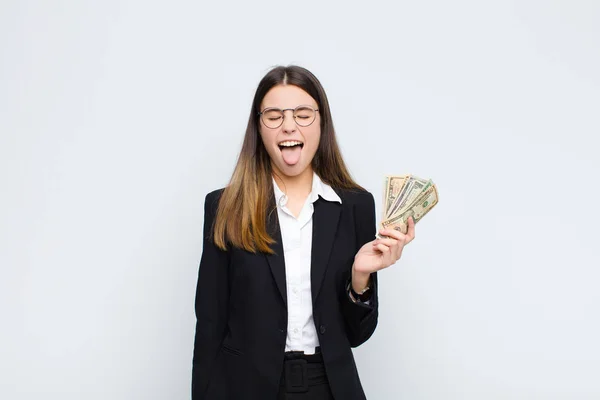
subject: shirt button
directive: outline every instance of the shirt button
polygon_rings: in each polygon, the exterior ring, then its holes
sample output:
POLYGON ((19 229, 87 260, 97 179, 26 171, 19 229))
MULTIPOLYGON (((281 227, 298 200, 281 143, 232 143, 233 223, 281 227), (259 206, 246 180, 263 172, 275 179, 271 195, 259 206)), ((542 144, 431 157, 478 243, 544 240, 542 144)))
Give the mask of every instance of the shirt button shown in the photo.
POLYGON ((298 333, 298 328, 294 328, 293 331, 294 333, 298 333))
POLYGON ((297 294, 298 293, 298 289, 295 287, 292 289, 293 293, 297 294))

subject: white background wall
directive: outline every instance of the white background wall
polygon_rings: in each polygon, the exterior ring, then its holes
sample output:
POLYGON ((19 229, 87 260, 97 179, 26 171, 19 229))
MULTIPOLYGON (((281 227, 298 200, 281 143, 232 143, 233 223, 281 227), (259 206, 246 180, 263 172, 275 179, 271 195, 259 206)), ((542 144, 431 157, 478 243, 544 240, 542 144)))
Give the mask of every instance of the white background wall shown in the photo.
POLYGON ((398 264, 380 274, 381 321, 373 338, 355 352, 368 399, 448 400, 513 399, 600 399, 600 278, 598 189, 600 126, 600 4, 596 1, 426 1, 316 2, 82 1, 1 0, 0 13, 0 399, 187 399, 189 394, 194 327, 193 298, 201 245, 204 194, 227 183, 239 150, 256 84, 272 65, 298 63, 317 74, 328 94, 343 153, 356 179, 380 200, 383 175, 409 173, 435 180, 440 192, 440 204, 417 227, 417 237, 398 264))

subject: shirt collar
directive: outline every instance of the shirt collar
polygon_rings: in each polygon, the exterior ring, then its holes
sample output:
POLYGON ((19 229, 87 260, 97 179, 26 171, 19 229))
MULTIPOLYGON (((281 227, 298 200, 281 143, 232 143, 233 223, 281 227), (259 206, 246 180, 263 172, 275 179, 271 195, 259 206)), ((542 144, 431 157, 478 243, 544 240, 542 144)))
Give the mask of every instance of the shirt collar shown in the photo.
MULTIPOLYGON (((335 202, 342 203, 341 199, 335 191, 328 185, 321 180, 315 172, 313 172, 312 188, 311 192, 309 196, 310 203, 314 203, 320 197, 327 201, 331 202, 335 202)), ((283 206, 287 203, 287 196, 281 190, 278 186, 274 178, 273 179, 273 183, 275 199, 277 204, 283 206)))

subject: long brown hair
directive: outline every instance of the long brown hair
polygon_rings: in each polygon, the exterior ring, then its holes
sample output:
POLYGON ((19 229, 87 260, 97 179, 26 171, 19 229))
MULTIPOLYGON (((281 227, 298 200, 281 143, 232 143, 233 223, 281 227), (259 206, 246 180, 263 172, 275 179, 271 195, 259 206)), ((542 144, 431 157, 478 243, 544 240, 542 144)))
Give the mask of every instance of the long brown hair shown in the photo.
POLYGON ((259 115, 261 102, 270 89, 278 85, 294 85, 302 89, 315 99, 319 108, 321 133, 319 145, 312 162, 312 168, 322 181, 335 188, 364 190, 353 181, 345 165, 337 143, 329 105, 324 89, 316 77, 307 69, 293 65, 291 66, 279 66, 272 69, 262 78, 256 90, 241 151, 229 184, 221 195, 214 225, 214 242, 220 249, 227 250, 227 244, 252 252, 274 253, 270 247, 274 240, 267 231, 267 215, 275 209, 273 189, 271 160, 262 141, 259 131, 260 120, 259 115))

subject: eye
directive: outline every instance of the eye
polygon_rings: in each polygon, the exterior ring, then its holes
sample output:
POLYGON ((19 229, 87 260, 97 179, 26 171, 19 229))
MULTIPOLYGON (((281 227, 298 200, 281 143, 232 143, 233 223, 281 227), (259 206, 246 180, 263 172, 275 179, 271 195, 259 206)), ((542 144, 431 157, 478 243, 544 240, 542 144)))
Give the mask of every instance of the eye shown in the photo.
POLYGON ((276 121, 281 118, 282 118, 282 114, 281 110, 275 109, 268 109, 263 112, 263 116, 267 119, 271 121, 276 121))
POLYGON ((305 107, 301 107, 296 109, 294 114, 295 118, 301 119, 304 120, 310 119, 314 117, 314 112, 312 109, 305 107))

